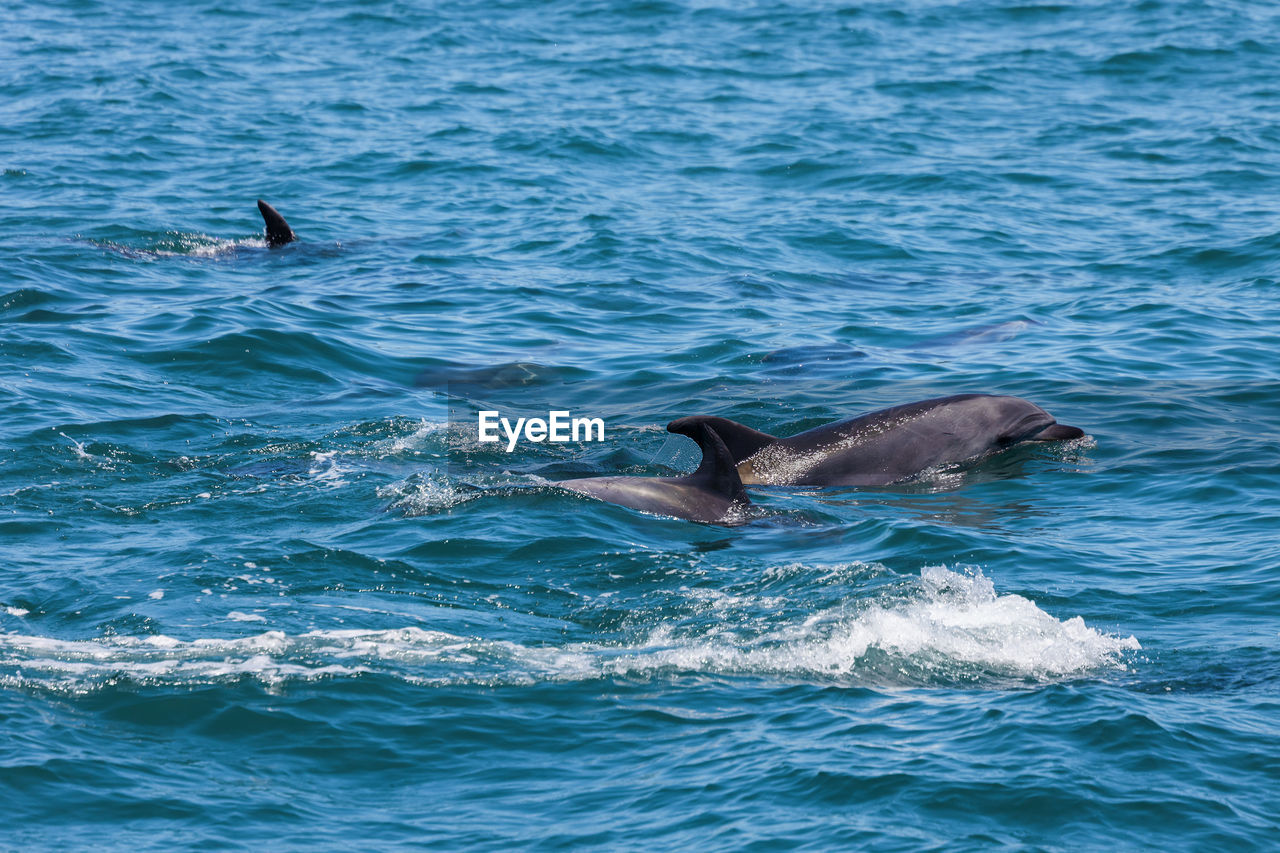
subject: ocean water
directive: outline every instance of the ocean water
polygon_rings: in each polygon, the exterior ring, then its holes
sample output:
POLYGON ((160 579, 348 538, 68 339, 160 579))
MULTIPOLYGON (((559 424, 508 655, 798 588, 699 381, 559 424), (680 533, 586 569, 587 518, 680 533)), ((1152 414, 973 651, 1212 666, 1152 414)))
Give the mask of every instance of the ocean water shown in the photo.
POLYGON ((1280 825, 1280 6, 1240 0, 1080 2, 532 2, 15 2, 0 11, 0 850, 391 850, 1274 849, 1280 825), (887 488, 755 490, 747 523, 723 527, 649 515, 564 492, 554 481, 592 475, 672 476, 696 464, 694 444, 663 429, 675 416, 719 414, 780 435, 923 397, 974 391, 1022 395, 1089 434, 1084 440, 1015 450, 887 488), (477 414, 488 409, 528 416, 559 409, 606 422, 604 442, 479 444, 477 414), (255 199, 276 205, 301 239, 266 249, 255 199))

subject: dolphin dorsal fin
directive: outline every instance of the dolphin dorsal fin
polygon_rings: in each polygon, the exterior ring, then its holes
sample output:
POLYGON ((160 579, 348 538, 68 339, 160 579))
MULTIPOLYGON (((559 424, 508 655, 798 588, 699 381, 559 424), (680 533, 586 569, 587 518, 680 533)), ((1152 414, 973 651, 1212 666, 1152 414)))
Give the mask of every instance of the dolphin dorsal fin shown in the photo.
POLYGON ((776 437, 753 429, 744 425, 725 418, 705 416, 690 416, 671 421, 666 428, 669 432, 686 435, 701 443, 696 433, 698 425, 705 425, 714 431, 727 449, 735 465, 751 457, 762 448, 778 441, 776 437))
POLYGON ((282 215, 274 207, 259 198, 257 204, 258 208, 263 217, 265 224, 266 239, 269 247, 275 248, 296 240, 296 236, 282 215))
POLYGON ((691 436, 699 445, 703 454, 700 465, 694 473, 683 479, 687 482, 722 496, 735 505, 746 505, 750 503, 734 462, 722 439, 711 427, 701 422, 689 433, 681 433, 691 436))

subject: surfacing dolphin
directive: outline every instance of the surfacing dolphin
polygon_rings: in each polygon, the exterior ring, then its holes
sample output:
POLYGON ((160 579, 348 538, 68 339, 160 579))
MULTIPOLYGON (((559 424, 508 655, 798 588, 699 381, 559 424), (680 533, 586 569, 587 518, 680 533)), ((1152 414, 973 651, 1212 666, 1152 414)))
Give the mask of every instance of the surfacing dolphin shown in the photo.
POLYGON ((679 431, 698 442, 703 454, 699 468, 691 475, 675 478, 620 476, 596 477, 570 480, 557 483, 561 487, 628 508, 700 522, 718 524, 736 524, 746 520, 744 510, 750 503, 732 458, 724 443, 712 428, 703 422, 679 431))
POLYGON ((277 248, 297 239, 295 234, 282 215, 272 206, 259 198, 257 205, 265 224, 265 236, 269 248, 277 248))
POLYGON ((1078 428, 1061 424, 1039 406, 1017 397, 967 394, 932 399, 888 408, 845 421, 825 425, 785 438, 778 438, 724 418, 696 416, 679 419, 668 425, 668 431, 688 435, 709 426, 727 448, 743 484, 797 486, 862 486, 885 485, 905 480, 933 467, 961 462, 1026 441, 1049 441, 1079 438, 1085 434, 1078 428))

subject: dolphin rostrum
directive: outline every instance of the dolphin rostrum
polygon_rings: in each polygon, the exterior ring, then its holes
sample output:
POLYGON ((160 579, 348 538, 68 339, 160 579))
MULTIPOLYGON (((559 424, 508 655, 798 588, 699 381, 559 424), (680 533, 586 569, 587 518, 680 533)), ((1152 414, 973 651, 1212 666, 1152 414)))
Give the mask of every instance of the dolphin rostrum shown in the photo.
POLYGON ((967 394, 925 400, 877 411, 856 418, 818 427, 787 438, 778 438, 724 418, 696 416, 679 419, 668 425, 668 431, 689 434, 699 426, 710 427, 727 448, 742 482, 749 485, 871 486, 900 482, 933 467, 961 462, 1025 441, 1069 440, 1085 435, 1079 428, 1060 424, 1044 409, 1018 397, 977 394, 967 394))
POLYGON ((700 522, 718 524, 735 524, 746 520, 744 510, 750 503, 732 458, 724 443, 712 428, 704 423, 692 423, 685 428, 669 430, 692 437, 702 449, 702 460, 696 471, 688 476, 673 478, 622 476, 593 477, 559 482, 559 486, 609 502, 642 511, 700 522))

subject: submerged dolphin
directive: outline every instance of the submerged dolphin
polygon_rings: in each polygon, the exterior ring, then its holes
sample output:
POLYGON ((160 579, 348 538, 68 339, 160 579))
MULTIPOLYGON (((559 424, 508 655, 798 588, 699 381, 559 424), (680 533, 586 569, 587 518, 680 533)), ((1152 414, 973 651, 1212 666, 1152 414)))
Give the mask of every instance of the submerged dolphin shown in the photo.
POLYGON ((845 421, 821 426, 787 438, 778 438, 724 418, 700 416, 681 418, 668 425, 668 431, 688 435, 709 426, 727 448, 743 483, 763 485, 883 485, 899 482, 935 466, 958 463, 1024 441, 1047 441, 1077 438, 1085 435, 1079 428, 1058 424, 1050 414, 1030 401, 1008 396, 968 394, 931 399, 885 409, 845 421))
POLYGON ((700 522, 728 524, 742 521, 742 512, 750 503, 732 458, 723 441, 709 425, 701 423, 679 431, 697 441, 703 454, 699 467, 692 475, 676 478, 620 476, 584 478, 558 482, 559 486, 609 502, 638 510, 700 522))
POLYGON ((297 239, 295 234, 282 215, 274 207, 259 198, 257 205, 265 224, 265 235, 267 243, 270 248, 277 248, 297 239))

